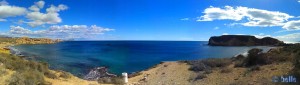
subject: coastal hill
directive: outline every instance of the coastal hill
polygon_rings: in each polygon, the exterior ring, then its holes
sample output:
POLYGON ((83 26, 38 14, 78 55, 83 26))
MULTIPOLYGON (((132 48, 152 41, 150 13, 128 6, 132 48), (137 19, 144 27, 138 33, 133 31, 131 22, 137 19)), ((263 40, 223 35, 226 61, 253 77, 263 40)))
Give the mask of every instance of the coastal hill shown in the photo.
POLYGON ((256 36, 246 35, 223 35, 221 36, 216 36, 210 37, 208 45, 215 46, 280 46, 284 45, 284 42, 274 38, 269 37, 265 37, 261 39, 254 37, 256 36))
POLYGON ((59 39, 51 40, 53 39, 43 38, 35 38, 23 37, 19 37, 21 38, 17 38, 16 41, 17 44, 51 44, 59 42, 63 41, 59 39))

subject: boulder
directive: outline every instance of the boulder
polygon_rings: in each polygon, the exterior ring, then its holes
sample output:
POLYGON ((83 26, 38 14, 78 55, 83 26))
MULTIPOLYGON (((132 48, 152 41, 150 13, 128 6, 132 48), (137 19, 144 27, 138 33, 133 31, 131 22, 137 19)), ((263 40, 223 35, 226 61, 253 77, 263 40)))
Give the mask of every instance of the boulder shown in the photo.
POLYGON ((109 73, 108 72, 108 68, 104 67, 97 67, 92 69, 91 69, 89 73, 86 75, 84 77, 85 80, 89 80, 93 81, 97 80, 101 78, 108 78, 117 77, 117 75, 109 73))

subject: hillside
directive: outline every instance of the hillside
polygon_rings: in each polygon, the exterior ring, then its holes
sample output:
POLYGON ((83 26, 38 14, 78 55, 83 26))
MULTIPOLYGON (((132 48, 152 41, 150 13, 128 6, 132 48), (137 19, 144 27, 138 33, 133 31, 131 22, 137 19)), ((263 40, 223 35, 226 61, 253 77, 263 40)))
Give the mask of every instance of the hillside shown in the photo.
POLYGON ((284 45, 284 42, 282 41, 280 41, 274 38, 269 37, 265 37, 261 39, 254 37, 256 36, 244 35, 223 35, 221 36, 216 36, 210 37, 208 45, 215 46, 279 46, 284 45))

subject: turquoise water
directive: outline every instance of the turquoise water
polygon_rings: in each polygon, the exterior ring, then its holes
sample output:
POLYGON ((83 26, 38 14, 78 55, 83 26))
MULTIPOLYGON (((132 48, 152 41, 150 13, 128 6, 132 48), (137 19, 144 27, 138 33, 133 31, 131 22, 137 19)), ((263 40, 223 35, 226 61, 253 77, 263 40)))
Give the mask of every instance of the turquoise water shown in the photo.
POLYGON ((81 77, 86 74, 87 74, 89 70, 95 67, 104 66, 109 67, 110 72, 117 74, 124 72, 134 72, 143 70, 148 68, 163 61, 189 60, 197 59, 210 58, 231 57, 238 54, 247 52, 250 48, 261 48, 267 50, 272 47, 260 46, 229 47, 215 46, 208 46, 207 42, 195 41, 69 41, 53 44, 26 45, 13 46, 17 49, 22 52, 23 55, 31 56, 30 59, 41 61, 49 63, 51 69, 56 69, 63 70, 71 73, 77 76, 81 77))

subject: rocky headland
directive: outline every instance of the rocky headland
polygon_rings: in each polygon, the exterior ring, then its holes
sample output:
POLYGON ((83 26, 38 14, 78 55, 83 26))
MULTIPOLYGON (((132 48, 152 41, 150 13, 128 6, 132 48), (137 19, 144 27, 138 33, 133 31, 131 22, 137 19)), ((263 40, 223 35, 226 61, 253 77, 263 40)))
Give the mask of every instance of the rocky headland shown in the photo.
POLYGON ((255 37, 256 36, 246 35, 223 35, 221 36, 216 36, 210 37, 208 45, 215 46, 281 46, 285 45, 284 42, 274 38, 269 37, 265 37, 260 39, 255 37))

